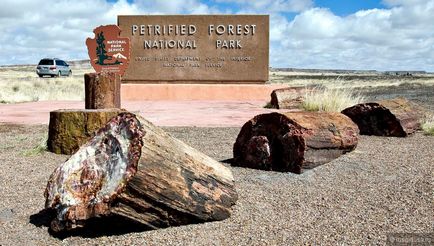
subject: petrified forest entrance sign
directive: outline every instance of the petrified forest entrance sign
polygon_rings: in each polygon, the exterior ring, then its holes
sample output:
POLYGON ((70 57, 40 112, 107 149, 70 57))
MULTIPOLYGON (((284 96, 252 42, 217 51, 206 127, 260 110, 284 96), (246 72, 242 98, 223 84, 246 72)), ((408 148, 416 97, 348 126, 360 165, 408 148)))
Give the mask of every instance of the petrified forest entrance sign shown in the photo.
POLYGON ((176 15, 172 16, 118 16, 118 25, 121 30, 120 36, 131 38, 131 58, 129 66, 122 79, 123 83, 261 83, 268 80, 269 55, 269 15, 176 15))

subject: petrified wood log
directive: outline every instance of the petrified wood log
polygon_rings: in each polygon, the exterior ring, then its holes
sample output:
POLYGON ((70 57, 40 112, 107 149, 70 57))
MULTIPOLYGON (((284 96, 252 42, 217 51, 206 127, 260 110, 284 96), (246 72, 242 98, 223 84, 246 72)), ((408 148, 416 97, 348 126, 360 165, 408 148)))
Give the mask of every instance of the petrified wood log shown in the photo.
POLYGON ((51 224, 51 229, 55 231, 67 230, 84 225, 87 219, 108 215, 115 215, 130 219, 152 228, 157 228, 217 220, 222 220, 228 218, 231 212, 231 206, 235 204, 237 196, 231 171, 220 163, 179 141, 144 119, 139 120, 131 113, 122 113, 110 121, 106 126, 98 131, 94 138, 81 147, 71 158, 57 168, 50 177, 45 193, 46 201, 46 208, 54 208, 58 214, 51 224))
POLYGON ((47 144, 48 150, 57 154, 65 154, 69 155, 72 154, 79 149, 79 147, 89 140, 97 130, 104 126, 110 119, 118 115, 118 114, 124 110, 118 109, 81 110, 69 109, 63 109, 61 110, 51 111, 50 114, 49 128, 47 144))
POLYGON ((418 105, 403 98, 398 98, 390 100, 385 100, 377 102, 359 104, 345 109, 341 112, 351 118, 358 126, 360 130, 360 134, 365 135, 390 136, 401 137, 405 137, 410 134, 411 134, 420 129, 420 121, 424 114, 423 109, 418 105))
POLYGON ((316 112, 293 112, 291 113, 274 113, 257 115, 243 126, 236 140, 233 150, 234 157, 233 164, 239 166, 265 170, 269 170, 285 172, 289 171, 300 174, 305 169, 310 169, 330 161, 347 152, 352 151, 356 147, 358 140, 358 128, 349 118, 340 113, 316 112))
POLYGON ((121 79, 119 74, 109 73, 89 73, 84 75, 85 83, 85 109, 96 109, 117 108, 121 108, 120 97, 120 91, 121 79))
POLYGON ((284 88, 273 90, 271 94, 271 99, 270 103, 272 107, 272 108, 281 109, 300 109, 303 102, 303 96, 308 92, 314 89, 314 87, 286 87, 288 88, 284 88))

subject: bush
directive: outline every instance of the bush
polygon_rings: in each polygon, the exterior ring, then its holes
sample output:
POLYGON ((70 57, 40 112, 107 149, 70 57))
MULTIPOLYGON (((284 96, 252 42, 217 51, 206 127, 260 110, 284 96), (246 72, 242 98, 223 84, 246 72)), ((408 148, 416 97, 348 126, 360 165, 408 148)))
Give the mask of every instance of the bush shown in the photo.
POLYGON ((427 117, 426 117, 424 121, 422 123, 422 128, 423 132, 427 135, 434 136, 434 115, 432 115, 427 117))
POLYGON ((304 99, 302 105, 303 109, 307 111, 319 111, 336 112, 340 112, 344 109, 353 105, 358 104, 364 101, 364 97, 359 94, 354 93, 353 89, 347 88, 320 88, 318 87, 305 94, 304 99))

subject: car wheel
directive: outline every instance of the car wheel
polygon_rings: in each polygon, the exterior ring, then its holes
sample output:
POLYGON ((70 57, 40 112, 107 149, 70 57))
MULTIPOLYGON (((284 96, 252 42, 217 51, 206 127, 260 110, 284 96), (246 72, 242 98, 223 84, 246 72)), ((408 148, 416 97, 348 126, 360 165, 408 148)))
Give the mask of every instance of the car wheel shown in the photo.
POLYGON ((61 77, 61 72, 59 71, 57 75, 57 77, 61 77))
POLYGON ((72 71, 70 70, 69 69, 68 77, 72 75, 72 71))
POLYGON ((38 75, 40 78, 44 76, 42 74, 38 74, 38 75))

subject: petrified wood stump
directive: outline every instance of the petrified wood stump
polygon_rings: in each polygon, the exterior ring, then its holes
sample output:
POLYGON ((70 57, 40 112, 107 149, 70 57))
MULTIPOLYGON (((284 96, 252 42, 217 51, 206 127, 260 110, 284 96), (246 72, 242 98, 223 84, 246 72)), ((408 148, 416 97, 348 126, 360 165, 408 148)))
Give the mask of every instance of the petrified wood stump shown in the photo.
POLYGON ((390 136, 401 137, 405 137, 410 134, 411 134, 420 129, 420 121, 424 114, 423 109, 418 105, 403 98, 398 98, 390 100, 385 100, 377 102, 358 104, 343 110, 342 113, 351 118, 358 126, 360 130, 360 134, 365 135, 390 136))
POLYGON ((117 108, 121 108, 120 95, 121 78, 119 74, 111 73, 89 73, 84 75, 85 83, 85 109, 96 109, 117 108))
POLYGON ((288 88, 284 88, 273 90, 271 94, 271 98, 270 103, 272 107, 272 108, 281 109, 300 109, 303 102, 303 96, 308 92, 314 89, 314 87, 286 87, 288 88))
POLYGON ((49 151, 58 154, 71 154, 78 150, 80 146, 89 140, 97 130, 104 126, 109 120, 124 110, 118 109, 110 109, 88 110, 63 109, 50 112, 50 118, 47 145, 49 151))
POLYGON ((50 177, 45 193, 46 201, 46 208, 54 208, 58 216, 51 222, 51 229, 55 231, 67 230, 84 225, 87 219, 108 215, 122 216, 143 224, 151 228, 159 228, 194 223, 227 219, 231 213, 231 206, 235 204, 237 196, 231 171, 218 162, 174 138, 149 122, 143 119, 138 120, 132 113, 122 113, 113 119, 76 153, 68 160, 57 168, 50 177))
POLYGON ((290 113, 277 113, 263 114, 256 116, 245 124, 242 128, 237 138, 233 148, 234 160, 233 165, 265 170, 269 170, 285 172, 289 171, 300 174, 305 169, 310 169, 322 164, 326 163, 355 148, 358 142, 358 128, 349 118, 340 113, 316 112, 294 112, 290 113))

